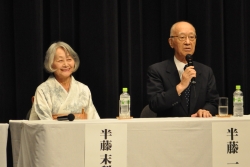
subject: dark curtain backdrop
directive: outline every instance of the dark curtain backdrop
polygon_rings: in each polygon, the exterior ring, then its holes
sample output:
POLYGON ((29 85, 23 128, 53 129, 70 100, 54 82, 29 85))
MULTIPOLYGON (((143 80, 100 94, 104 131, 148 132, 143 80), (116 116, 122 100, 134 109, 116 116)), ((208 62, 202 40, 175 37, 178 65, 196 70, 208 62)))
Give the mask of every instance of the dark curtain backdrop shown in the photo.
MULTIPOLYGON (((149 65, 173 57, 173 52, 168 43, 169 32, 171 25, 177 21, 185 20, 190 22, 195 26, 198 38, 194 59, 213 68, 217 82, 217 86, 220 96, 229 96, 229 112, 232 113, 232 96, 236 84, 241 84, 244 95, 244 104, 245 114, 249 114, 250 104, 248 104, 250 97, 250 81, 249 77, 250 68, 247 64, 250 53, 250 10, 250 0, 231 1, 223 0, 95 0, 37 0, 33 1, 27 0, 1 0, 0 5, 0 112, 0 123, 6 123, 10 120, 24 119, 31 106, 31 98, 34 94, 37 86, 47 79, 48 75, 43 68, 43 62, 45 53, 50 44, 56 41, 63 41, 69 44, 79 55, 81 62, 79 70, 74 74, 75 78, 89 86, 92 93, 93 101, 101 118, 115 118, 118 114, 118 100, 123 87, 127 87, 131 97, 131 115, 138 118, 142 109, 147 104, 146 91, 146 73, 149 65)), ((9 141, 8 146, 8 166, 12 166, 11 146, 9 141)))

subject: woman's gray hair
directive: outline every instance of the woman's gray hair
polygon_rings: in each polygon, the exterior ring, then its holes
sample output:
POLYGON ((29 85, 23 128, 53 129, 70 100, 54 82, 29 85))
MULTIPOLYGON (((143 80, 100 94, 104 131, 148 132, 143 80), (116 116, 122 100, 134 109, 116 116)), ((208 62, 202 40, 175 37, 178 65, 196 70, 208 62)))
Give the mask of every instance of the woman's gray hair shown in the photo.
POLYGON ((68 52, 70 57, 71 56, 74 59, 75 63, 74 69, 73 72, 75 72, 78 68, 80 64, 80 61, 78 55, 67 43, 61 41, 57 42, 54 42, 56 43, 51 44, 46 53, 45 59, 44 62, 44 66, 47 72, 52 73, 56 71, 56 70, 52 68, 52 65, 54 61, 54 59, 56 52, 57 48, 63 48, 66 53, 68 52))

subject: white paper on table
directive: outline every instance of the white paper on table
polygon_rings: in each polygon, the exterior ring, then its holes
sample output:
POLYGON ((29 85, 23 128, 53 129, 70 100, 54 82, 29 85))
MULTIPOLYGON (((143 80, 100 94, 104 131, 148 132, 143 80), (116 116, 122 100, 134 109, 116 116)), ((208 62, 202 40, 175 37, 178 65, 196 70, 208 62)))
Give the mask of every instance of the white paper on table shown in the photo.
POLYGON ((225 167, 229 166, 232 167, 236 166, 237 167, 245 167, 250 165, 250 160, 249 156, 250 144, 249 145, 250 139, 250 122, 213 122, 212 125, 212 145, 213 167, 225 167))
POLYGON ((127 167, 127 124, 86 124, 85 127, 85 167, 93 167, 112 166, 127 167))

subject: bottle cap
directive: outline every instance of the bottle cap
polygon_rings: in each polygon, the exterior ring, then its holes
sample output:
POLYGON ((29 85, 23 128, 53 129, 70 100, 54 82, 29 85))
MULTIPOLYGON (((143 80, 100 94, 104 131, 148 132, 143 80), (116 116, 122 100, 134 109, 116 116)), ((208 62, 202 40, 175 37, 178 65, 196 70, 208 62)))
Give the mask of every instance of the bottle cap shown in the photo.
POLYGON ((122 92, 127 92, 129 90, 126 88, 121 89, 124 91, 122 92))
POLYGON ((239 90, 241 89, 241 86, 240 85, 236 85, 236 89, 239 90))

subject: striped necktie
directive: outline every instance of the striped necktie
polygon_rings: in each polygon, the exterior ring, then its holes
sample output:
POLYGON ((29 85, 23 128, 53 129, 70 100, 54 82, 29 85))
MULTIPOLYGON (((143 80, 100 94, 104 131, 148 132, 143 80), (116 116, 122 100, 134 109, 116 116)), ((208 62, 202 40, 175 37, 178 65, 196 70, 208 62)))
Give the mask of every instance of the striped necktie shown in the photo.
MULTIPOLYGON (((188 110, 189 111, 190 98, 191 90, 191 84, 189 84, 189 85, 184 91, 184 95, 186 102, 188 110)), ((187 66, 188 68, 188 65, 185 65, 184 70, 185 70, 187 66)))
POLYGON ((184 96, 186 100, 187 106, 189 109, 190 97, 191 88, 190 90, 191 87, 191 84, 189 84, 189 85, 184 91, 184 96))

